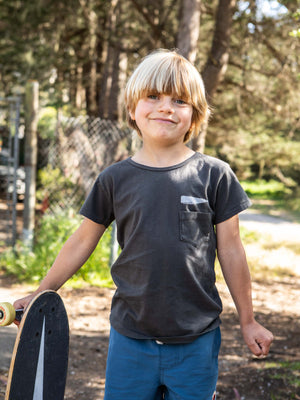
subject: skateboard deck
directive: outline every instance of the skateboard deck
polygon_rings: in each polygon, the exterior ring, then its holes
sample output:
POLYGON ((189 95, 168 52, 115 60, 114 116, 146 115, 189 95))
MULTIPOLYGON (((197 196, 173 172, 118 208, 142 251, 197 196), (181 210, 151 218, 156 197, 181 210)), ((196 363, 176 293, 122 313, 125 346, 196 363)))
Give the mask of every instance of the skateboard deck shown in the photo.
MULTIPOLYGON (((8 382, 5 396, 5 400, 63 400, 67 375, 69 340, 69 328, 67 314, 63 303, 59 295, 53 291, 44 291, 37 295, 28 306, 22 316, 15 343, 8 378, 8 382)), ((0 325, 8 324, 14 316, 18 318, 21 312, 17 310, 16 314, 9 303, 0 303, 0 325)))

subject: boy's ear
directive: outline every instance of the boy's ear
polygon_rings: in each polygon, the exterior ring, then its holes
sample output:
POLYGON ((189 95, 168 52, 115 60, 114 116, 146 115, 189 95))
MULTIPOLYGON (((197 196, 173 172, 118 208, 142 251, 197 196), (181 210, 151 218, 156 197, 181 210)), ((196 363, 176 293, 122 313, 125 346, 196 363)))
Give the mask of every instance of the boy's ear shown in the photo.
POLYGON ((128 111, 129 115, 131 119, 131 120, 135 120, 135 113, 133 111, 129 110, 128 111))

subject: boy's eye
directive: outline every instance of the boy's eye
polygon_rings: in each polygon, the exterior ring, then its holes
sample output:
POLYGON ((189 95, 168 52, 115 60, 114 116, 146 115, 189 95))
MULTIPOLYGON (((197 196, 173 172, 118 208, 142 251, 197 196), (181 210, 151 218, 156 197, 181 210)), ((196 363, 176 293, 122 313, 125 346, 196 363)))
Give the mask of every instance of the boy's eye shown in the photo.
POLYGON ((157 98, 158 100, 158 95, 156 94, 149 94, 147 97, 150 99, 156 100, 157 98))
POLYGON ((181 99, 174 99, 174 102, 180 105, 183 105, 187 103, 183 100, 181 99))

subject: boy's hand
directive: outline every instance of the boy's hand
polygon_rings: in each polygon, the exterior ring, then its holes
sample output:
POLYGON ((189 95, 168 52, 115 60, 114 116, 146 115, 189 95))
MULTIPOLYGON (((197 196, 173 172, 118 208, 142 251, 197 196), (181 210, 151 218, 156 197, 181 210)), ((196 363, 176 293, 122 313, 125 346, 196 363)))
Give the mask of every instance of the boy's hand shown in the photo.
MULTIPOLYGON (((36 293, 31 294, 23 298, 16 300, 13 304, 13 305, 16 310, 21 309, 25 310, 26 309, 28 305, 31 301, 36 295, 36 293)), ((19 323, 21 322, 16 320, 13 322, 17 325, 21 324, 19 323)))
POLYGON ((260 357, 266 356, 269 352, 270 347, 272 342, 273 342, 274 338, 272 333, 257 322, 253 320, 253 322, 243 326, 241 328, 244 339, 245 342, 251 351, 255 356, 260 357))

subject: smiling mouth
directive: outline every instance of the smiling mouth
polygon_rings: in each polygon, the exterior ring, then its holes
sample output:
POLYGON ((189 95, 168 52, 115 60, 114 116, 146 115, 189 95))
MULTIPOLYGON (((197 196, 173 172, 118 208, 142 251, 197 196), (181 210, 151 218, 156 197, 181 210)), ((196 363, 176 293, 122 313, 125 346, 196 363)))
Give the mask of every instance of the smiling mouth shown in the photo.
POLYGON ((176 122, 172 120, 168 119, 160 118, 154 118, 151 120, 153 120, 160 123, 168 123, 175 124, 176 122))

